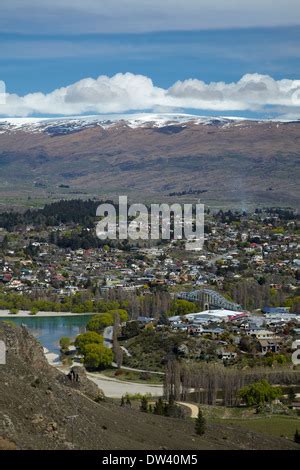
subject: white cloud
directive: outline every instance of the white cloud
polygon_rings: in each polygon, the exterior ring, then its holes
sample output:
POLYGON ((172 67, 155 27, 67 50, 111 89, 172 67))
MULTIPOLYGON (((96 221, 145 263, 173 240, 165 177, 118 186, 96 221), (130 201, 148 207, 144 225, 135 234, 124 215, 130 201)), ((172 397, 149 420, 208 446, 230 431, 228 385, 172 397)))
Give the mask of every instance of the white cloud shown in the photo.
POLYGON ((230 83, 218 82, 206 83, 197 79, 190 79, 176 82, 168 89, 161 88, 154 85, 151 79, 142 75, 135 75, 131 73, 120 73, 110 77, 102 75, 96 79, 88 78, 46 94, 40 92, 28 94, 22 97, 15 94, 6 94, 6 104, 0 105, 0 114, 4 116, 26 116, 34 114, 47 115, 70 115, 88 113, 117 113, 137 110, 180 109, 210 110, 215 111, 258 111, 263 112, 271 107, 280 108, 281 115, 285 113, 285 109, 290 113, 293 109, 297 112, 300 105, 300 80, 293 80, 285 79, 276 81, 268 75, 252 74, 245 75, 237 82, 230 83))
POLYGON ((259 26, 270 26, 299 24, 300 10, 300 0, 235 0, 93 0, 1 0, 0 21, 1 31, 36 33, 44 34, 52 32, 59 33, 63 32, 74 33, 97 33, 155 31, 170 30, 184 30, 259 26))

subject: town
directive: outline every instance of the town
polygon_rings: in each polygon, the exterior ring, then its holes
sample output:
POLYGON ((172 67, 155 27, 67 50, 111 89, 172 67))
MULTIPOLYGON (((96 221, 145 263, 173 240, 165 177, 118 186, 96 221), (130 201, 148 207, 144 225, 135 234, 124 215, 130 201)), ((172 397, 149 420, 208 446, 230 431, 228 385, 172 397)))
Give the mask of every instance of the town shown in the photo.
MULTIPOLYGON (((300 3, 295 0, 260 1, 156 0, 58 0, 2 0, 0 19, 1 47, 0 104, 0 462, 11 466, 13 460, 55 461, 65 457, 68 467, 82 459, 85 465, 124 465, 133 468, 155 464, 180 465, 214 465, 218 451, 247 451, 242 454, 261 463, 261 452, 274 450, 277 465, 281 454, 284 466, 300 445, 300 249, 299 179, 300 81, 299 77, 300 3)), ((242 462, 234 452, 229 464, 242 462)))
POLYGON ((120 343, 130 352, 121 359, 127 366, 163 370, 169 354, 175 354, 190 361, 225 361, 229 364, 291 364, 292 345, 300 336, 300 298, 299 217, 292 210, 276 208, 257 209, 252 213, 224 211, 212 212, 206 210, 205 225, 205 243, 202 251, 192 252, 183 249, 184 240, 172 240, 155 243, 145 242, 136 244, 97 240, 94 233, 95 220, 93 216, 94 201, 60 201, 40 210, 28 211, 24 214, 3 213, 0 217, 0 310, 17 316, 21 310, 33 316, 41 312, 103 313, 111 308, 126 309, 127 315, 120 331, 120 343), (156 351, 151 361, 148 353, 133 354, 138 349, 132 337, 139 339, 146 332, 160 338, 168 337, 160 352, 156 351), (86 209, 89 216, 88 225, 83 224, 87 218, 86 209), (65 214, 69 214, 64 223, 65 214))

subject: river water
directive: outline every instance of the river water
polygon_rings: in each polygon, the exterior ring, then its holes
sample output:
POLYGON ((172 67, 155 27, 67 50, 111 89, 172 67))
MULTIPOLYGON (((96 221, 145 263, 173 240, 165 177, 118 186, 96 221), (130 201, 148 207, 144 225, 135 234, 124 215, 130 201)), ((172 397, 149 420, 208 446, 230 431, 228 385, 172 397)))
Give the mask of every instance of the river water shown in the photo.
POLYGON ((91 317, 90 315, 79 315, 61 316, 51 317, 17 317, 17 316, 6 318, 0 318, 0 320, 8 320, 20 325, 25 325, 35 337, 39 340, 43 347, 47 349, 49 352, 57 355, 60 351, 59 343, 60 337, 65 336, 74 339, 77 335, 86 331, 85 328, 88 321, 91 317))

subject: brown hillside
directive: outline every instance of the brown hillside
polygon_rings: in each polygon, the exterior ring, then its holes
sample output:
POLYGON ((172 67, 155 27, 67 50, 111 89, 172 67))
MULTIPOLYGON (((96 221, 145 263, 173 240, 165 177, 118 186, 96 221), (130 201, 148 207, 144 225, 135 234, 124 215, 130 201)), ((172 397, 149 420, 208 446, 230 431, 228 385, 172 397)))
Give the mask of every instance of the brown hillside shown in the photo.
POLYGON ((7 364, 0 366, 0 449, 136 449, 245 449, 249 448, 266 449, 294 449, 297 445, 280 438, 270 438, 264 435, 249 433, 245 430, 229 426, 211 425, 203 438, 194 434, 194 423, 189 420, 181 420, 161 417, 123 408, 107 399, 96 403, 93 398, 95 391, 93 384, 89 388, 83 379, 77 388, 72 388, 66 376, 47 364, 40 345, 28 332, 24 327, 17 327, 0 321, 0 339, 5 341, 8 349, 7 364), (74 431, 69 417, 75 415, 74 431))

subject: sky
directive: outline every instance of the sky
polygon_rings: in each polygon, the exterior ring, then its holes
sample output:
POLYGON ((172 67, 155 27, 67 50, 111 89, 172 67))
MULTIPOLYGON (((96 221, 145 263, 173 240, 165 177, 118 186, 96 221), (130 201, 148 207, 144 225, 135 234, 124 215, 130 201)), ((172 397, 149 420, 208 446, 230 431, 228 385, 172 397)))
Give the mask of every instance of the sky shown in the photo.
POLYGON ((0 116, 39 116, 136 112, 136 111, 189 112, 202 115, 232 115, 250 117, 299 119, 300 112, 300 2, 295 0, 163 0, 44 0, 0 0, 0 116))

